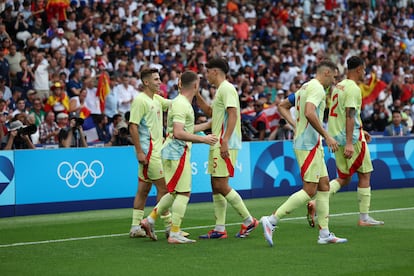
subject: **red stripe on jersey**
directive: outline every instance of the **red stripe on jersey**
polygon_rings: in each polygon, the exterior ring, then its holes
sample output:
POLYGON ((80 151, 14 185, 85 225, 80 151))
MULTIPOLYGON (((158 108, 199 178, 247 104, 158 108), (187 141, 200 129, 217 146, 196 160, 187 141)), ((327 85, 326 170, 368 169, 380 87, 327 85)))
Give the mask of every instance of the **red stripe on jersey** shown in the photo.
POLYGON ((233 166, 230 158, 229 157, 225 157, 227 158, 224 158, 225 164, 226 162, 227 169, 229 173, 229 176, 232 177, 234 176, 234 166, 233 166))
POLYGON ((184 149, 184 152, 180 159, 177 170, 175 172, 173 176, 170 180, 167 185, 168 192, 170 192, 170 193, 174 191, 178 182, 178 181, 180 178, 184 169, 185 162, 186 156, 186 154, 187 144, 184 149))
POLYGON ((310 151, 309 155, 307 156, 302 167, 301 168, 301 176, 303 180, 305 174, 313 160, 316 153, 316 151, 320 143, 320 139, 318 137, 318 141, 314 148, 310 151))
POLYGON ((147 178, 148 180, 148 168, 150 160, 152 154, 153 146, 151 136, 150 134, 150 141, 148 153, 146 158, 147 158, 148 163, 145 166, 144 164, 143 170, 143 174, 146 180, 147 178))
POLYGON ((362 142, 361 152, 360 153, 354 162, 351 166, 351 167, 348 174, 346 174, 337 169, 338 175, 341 179, 344 179, 351 176, 356 172, 358 168, 360 168, 363 162, 366 150, 366 143, 364 142, 362 142))

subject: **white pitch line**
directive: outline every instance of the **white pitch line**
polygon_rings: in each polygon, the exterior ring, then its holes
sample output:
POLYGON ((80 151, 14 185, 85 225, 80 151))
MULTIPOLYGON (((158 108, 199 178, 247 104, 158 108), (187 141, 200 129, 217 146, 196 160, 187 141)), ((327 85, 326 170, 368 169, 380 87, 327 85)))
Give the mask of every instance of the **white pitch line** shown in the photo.
MULTIPOLYGON (((125 236, 129 233, 121 233, 119 234, 112 234, 92 236, 82 237, 71 238, 51 240, 39 241, 27 242, 23 242, 8 244, 0 244, 0 248, 17 247, 19 246, 34 245, 53 243, 67 242, 70 241, 88 240, 92 239, 109 238, 114 237, 125 236)), ((407 211, 414 210, 414 207, 409 207, 407 208, 401 208, 382 210, 375 210, 369 212, 371 213, 383 213, 401 211, 407 211)), ((356 215, 360 212, 347 212, 349 213, 331 214, 328 216, 333 217, 340 217, 345 216, 356 215)), ((214 227, 214 225, 208 225, 204 226, 199 226, 183 228, 183 230, 189 230, 209 228, 214 227)), ((305 219, 305 217, 294 217, 292 218, 285 218, 281 221, 288 221, 305 219)), ((241 223, 231 223, 225 225, 229 226, 238 225, 241 223)), ((155 232, 162 232, 165 230, 158 230, 155 232)))

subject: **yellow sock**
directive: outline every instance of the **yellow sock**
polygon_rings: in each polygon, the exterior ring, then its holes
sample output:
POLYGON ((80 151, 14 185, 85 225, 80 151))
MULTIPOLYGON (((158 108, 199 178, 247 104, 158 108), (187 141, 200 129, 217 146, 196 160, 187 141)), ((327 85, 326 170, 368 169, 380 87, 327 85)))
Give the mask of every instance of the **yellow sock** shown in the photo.
POLYGON ((182 195, 178 194, 175 199, 171 209, 172 215, 172 224, 171 231, 174 232, 179 232, 180 227, 182 222, 182 220, 185 214, 189 199, 189 197, 182 195))
POLYGON ((225 198, 238 213, 242 218, 244 220, 245 220, 251 217, 251 216, 248 210, 239 194, 233 189, 226 195, 226 197, 225 198))
POLYGON ((171 217, 172 217, 170 212, 167 212, 169 213, 165 215, 161 215, 160 217, 163 221, 164 226, 166 229, 171 226, 171 217))
POLYGON ((139 225, 140 225, 140 223, 143 218, 144 214, 144 210, 134 209, 133 208, 132 221, 132 225, 136 226, 139 225))
POLYGON ((366 214, 369 213, 371 196, 371 189, 370 187, 366 188, 359 188, 358 186, 357 193, 359 205, 359 209, 360 213, 366 214))
POLYGON ((329 217, 328 219, 329 213, 329 200, 330 192, 326 192, 318 191, 315 198, 316 198, 316 210, 318 222, 320 229, 328 229, 329 223, 329 217))
POLYGON ((302 189, 301 190, 291 195, 276 211, 274 215, 276 218, 278 220, 285 216, 289 214, 299 207, 304 205, 311 199, 307 193, 302 189))
POLYGON ((330 191, 329 190, 331 198, 334 194, 335 194, 341 189, 341 185, 339 183, 336 179, 329 181, 330 191))
POLYGON ((213 198, 214 210, 216 221, 216 225, 221 225, 224 227, 226 219, 227 201, 225 197, 223 195, 219 194, 213 194, 213 198))

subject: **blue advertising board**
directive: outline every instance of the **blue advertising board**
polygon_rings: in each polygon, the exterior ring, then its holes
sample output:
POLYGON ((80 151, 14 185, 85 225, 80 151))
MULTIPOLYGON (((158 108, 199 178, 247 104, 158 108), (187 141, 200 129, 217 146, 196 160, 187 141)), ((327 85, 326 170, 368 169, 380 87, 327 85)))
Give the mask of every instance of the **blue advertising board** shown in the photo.
POLYGON ((114 147, 110 148, 92 148, 70 149, 48 150, 25 150, 15 151, 16 181, 20 184, 16 186, 16 204, 25 204, 103 199, 108 198, 117 198, 130 197, 135 194, 137 187, 137 162, 133 151, 131 147, 114 147))
POLYGON ((0 151, 0 206, 13 205, 15 204, 15 186, 16 188, 15 179, 14 155, 13 151, 0 151))
MULTIPOLYGON (((18 215, 98 209, 131 207, 137 188, 137 175, 138 165, 133 147, 119 147, 4 151, 0 152, 0 217, 18 215)), ((244 198, 288 195, 302 188, 302 181, 291 141, 270 141, 266 142, 244 142, 235 167, 235 176, 229 180, 232 187, 240 192, 244 198)), ((414 187, 414 139, 407 137, 399 138, 389 137, 387 138, 374 138, 369 147, 374 168, 371 178, 372 189, 381 189, 405 187, 414 187)), ((211 200, 211 191, 210 176, 207 172, 208 145, 194 144, 191 157, 192 175, 192 202, 211 200)), ((325 159, 331 179, 336 177, 335 157, 325 146, 325 159)), ((351 184, 341 190, 355 190, 358 179, 354 174, 351 184)), ((150 192, 147 204, 154 204, 156 192, 154 187, 150 192)))

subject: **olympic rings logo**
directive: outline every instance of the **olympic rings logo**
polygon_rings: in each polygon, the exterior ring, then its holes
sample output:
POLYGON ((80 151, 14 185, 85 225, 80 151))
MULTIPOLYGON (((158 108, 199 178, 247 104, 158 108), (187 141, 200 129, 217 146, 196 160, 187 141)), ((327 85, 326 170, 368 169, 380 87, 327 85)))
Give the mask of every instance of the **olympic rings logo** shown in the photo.
POLYGON ((85 187, 90 188, 96 184, 97 179, 101 178, 104 173, 104 167, 102 163, 97 160, 93 160, 89 165, 83 161, 77 161, 72 167, 72 164, 66 161, 60 163, 57 168, 57 172, 58 176, 61 180, 66 181, 67 187, 74 189, 78 187, 82 183, 85 187))

